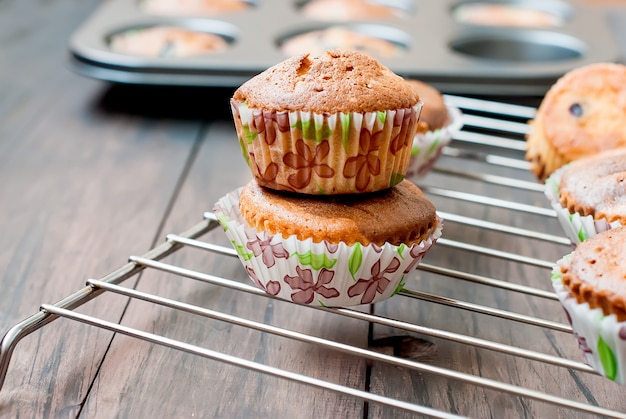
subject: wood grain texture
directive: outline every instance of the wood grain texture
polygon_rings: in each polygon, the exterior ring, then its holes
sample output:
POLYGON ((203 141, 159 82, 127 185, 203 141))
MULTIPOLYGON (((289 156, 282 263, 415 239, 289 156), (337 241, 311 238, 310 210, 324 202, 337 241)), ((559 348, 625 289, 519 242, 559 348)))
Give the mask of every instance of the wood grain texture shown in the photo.
MULTIPOLYGON (((229 114, 228 99, 232 89, 186 89, 112 85, 76 76, 66 69, 66 42, 70 34, 100 3, 92 0, 37 2, 0 1, 0 308, 1 331, 37 311, 40 303, 53 303, 83 287, 86 278, 98 278, 121 266, 130 255, 139 255, 163 241, 166 233, 178 233, 197 223, 221 196, 246 182, 251 175, 242 158, 229 114)), ((414 417, 402 411, 189 354, 61 318, 19 342, 0 396, 0 417, 225 417, 229 418, 320 417, 414 417)), ((106 293, 76 311, 208 349, 350 387, 472 417, 592 417, 409 368, 402 368, 315 345, 106 293)), ((406 331, 281 302, 148 269, 122 285, 241 318, 440 367, 473 374, 587 403, 625 411, 623 389, 603 378, 406 331)), ((373 306, 374 313, 419 325, 477 337, 581 361, 574 336, 401 296, 373 306)), ((418 270, 408 278, 407 288, 565 323, 559 303, 478 285, 418 270)), ((437 244, 424 262, 551 291, 548 270, 457 250, 437 244)), ((557 260, 568 248, 449 222, 445 224, 444 237, 545 260, 557 260)), ((434 196, 437 208, 513 226, 561 235, 557 221, 434 196)), ((237 259, 186 247, 163 261, 251 285, 237 259)), ((419 184, 447 187, 546 207, 542 194, 480 184, 473 180, 433 174, 419 184)), ((468 171, 485 171, 485 165, 443 158, 441 165, 468 171)), ((202 239, 230 246, 219 227, 202 239)), ((503 168, 496 173, 532 181, 529 173, 503 168)))
MULTIPOLYGON (((130 115, 108 113, 98 104, 108 88, 106 84, 82 78, 70 73, 65 66, 66 41, 71 32, 99 3, 93 2, 56 1, 33 7, 33 2, 3 2, 1 15, 0 104, 0 214, 0 266, 2 290, 0 294, 0 327, 4 330, 21 319, 37 312, 40 302, 52 303, 83 287, 86 278, 101 276, 117 267, 133 252, 143 252, 150 248, 200 130, 201 122, 152 120, 130 115)), ((23 340, 14 354, 0 399, 0 417, 74 416, 78 412, 111 338, 110 334, 80 325, 59 321, 23 340)), ((103 299, 98 306, 88 306, 87 310, 114 321, 119 319, 127 302, 103 299)))
MULTIPOLYGON (((207 417, 357 417, 362 415, 363 403, 358 400, 276 378, 168 349, 155 348, 120 337, 116 337, 85 406, 86 417, 100 416, 102 411, 123 414, 174 417, 197 415, 207 417), (113 397, 121 385, 134 393, 134 397, 119 398, 113 397), (144 369, 142 365, 151 365, 159 368, 144 369)), ((225 322, 185 315, 145 303, 132 301, 122 322, 143 330, 147 329, 203 347, 249 360, 361 389, 365 381, 366 365, 364 360, 313 345, 254 331, 225 322)), ((362 347, 367 345, 368 324, 307 308, 179 278, 149 270, 142 277, 137 289, 251 320, 362 347)), ((232 121, 211 124, 165 227, 165 232, 177 232, 188 226, 205 211, 210 211, 221 196, 246 183, 251 177, 241 153, 232 121)), ((190 249, 186 249, 167 259, 176 265, 251 284, 238 260, 190 249)), ((229 245, 220 228, 204 240, 229 245)))

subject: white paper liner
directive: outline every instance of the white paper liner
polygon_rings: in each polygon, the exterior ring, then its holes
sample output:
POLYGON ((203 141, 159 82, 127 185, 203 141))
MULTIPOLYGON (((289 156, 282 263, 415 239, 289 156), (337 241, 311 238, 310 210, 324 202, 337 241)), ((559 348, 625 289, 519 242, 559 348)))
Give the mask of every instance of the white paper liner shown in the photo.
POLYGON ((441 128, 423 133, 419 133, 415 135, 412 148, 411 157, 407 171, 407 177, 411 177, 413 180, 418 179, 426 175, 432 168, 441 155, 444 148, 449 145, 455 135, 459 132, 463 125, 463 116, 461 111, 456 107, 446 102, 446 105, 450 119, 449 124, 441 128))
POLYGON ((438 216, 435 230, 428 239, 412 246, 385 244, 381 247, 373 244, 365 246, 360 244, 348 245, 344 243, 332 244, 325 241, 316 243, 311 240, 299 240, 294 236, 283 238, 281 234, 273 235, 249 227, 241 215, 239 208, 240 187, 220 199, 215 205, 214 211, 252 281, 265 292, 286 300, 302 304, 335 307, 342 307, 379 302, 392 296, 402 289, 408 273, 415 268, 442 233, 443 223, 438 216))
POLYGON ((588 303, 578 303, 576 299, 563 284, 560 267, 567 264, 568 259, 572 257, 571 253, 558 261, 552 272, 552 285, 566 313, 583 356, 592 368, 604 376, 622 385, 626 384, 626 322, 618 322, 615 315, 605 316, 601 308, 591 309, 588 303))
POLYGON ((622 225, 618 220, 610 223, 605 219, 594 219, 592 215, 582 216, 577 213, 570 213, 569 210, 561 205, 559 197, 559 187, 562 175, 568 164, 554 171, 547 179, 545 183, 544 192, 552 207, 556 211, 557 218, 564 231, 567 238, 575 245, 597 234, 622 225))
POLYGON ((259 184, 272 189, 311 194, 338 194, 372 192, 392 187, 404 179, 411 156, 412 139, 416 130, 423 102, 408 108, 371 112, 321 113, 302 111, 268 111, 252 108, 231 99, 231 108, 243 155, 251 169, 253 175, 259 184))

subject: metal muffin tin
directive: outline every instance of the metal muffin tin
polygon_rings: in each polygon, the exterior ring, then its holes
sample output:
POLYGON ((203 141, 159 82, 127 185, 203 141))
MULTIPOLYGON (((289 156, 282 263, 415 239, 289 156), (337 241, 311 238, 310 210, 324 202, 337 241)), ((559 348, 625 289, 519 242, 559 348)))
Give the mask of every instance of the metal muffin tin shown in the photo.
POLYGON ((404 9, 403 16, 376 20, 338 23, 306 18, 300 11, 303 0, 263 0, 251 1, 246 11, 208 16, 159 16, 146 14, 138 0, 108 0, 74 33, 69 42, 72 68, 79 73, 91 77, 120 83, 195 86, 236 86, 267 68, 287 58, 279 48, 281 41, 298 33, 339 25, 394 42, 403 47, 403 53, 393 58, 376 58, 401 76, 417 78, 433 84, 445 92, 466 94, 525 95, 541 95, 565 72, 588 63, 606 61, 617 62, 621 60, 618 46, 609 24, 606 10, 596 6, 558 0, 481 0, 481 2, 525 6, 559 14, 564 23, 558 27, 538 29, 465 24, 454 18, 456 7, 477 1, 441 0, 381 0, 382 3, 395 5, 404 9), (186 58, 153 58, 125 55, 111 51, 108 44, 110 37, 123 30, 166 25, 219 34, 230 43, 227 51, 186 58))

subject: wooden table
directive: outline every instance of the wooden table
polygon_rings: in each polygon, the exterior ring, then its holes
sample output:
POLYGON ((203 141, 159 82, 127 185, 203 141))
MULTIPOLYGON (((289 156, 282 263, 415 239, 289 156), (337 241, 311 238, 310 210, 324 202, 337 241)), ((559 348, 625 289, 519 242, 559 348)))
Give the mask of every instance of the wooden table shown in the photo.
MULTIPOLYGON (((67 69, 66 42, 73 30, 100 4, 95 1, 58 0, 33 7, 26 2, 0 4, 0 243, 0 331, 38 312, 41 303, 54 303, 83 288, 88 278, 101 278, 125 264, 130 255, 140 255, 164 242, 166 233, 179 233, 200 222, 218 198, 248 181, 250 174, 241 155, 229 113, 230 89, 183 89, 114 85, 77 76, 67 69)), ((0 417, 410 417, 412 413, 327 389, 313 387, 65 319, 58 319, 23 339, 15 349, 0 395, 0 417)), ((462 415, 477 417, 587 417, 585 413, 479 386, 329 348, 186 313, 117 294, 104 293, 75 311, 89 316, 343 386, 462 415)), ((400 359, 472 374, 588 404, 626 412, 625 389, 597 376, 405 330, 394 329, 349 316, 297 306, 155 270, 147 270, 122 284, 129 288, 400 359)), ((574 337, 567 333, 548 330, 401 295, 377 305, 358 307, 355 311, 503 343, 582 362, 574 337)), ((407 288, 566 324, 558 302, 471 283, 421 270, 410 279, 407 288)), ((550 291, 548 268, 517 264, 442 244, 428 256, 427 263, 550 291)), ((533 241, 450 221, 444 235, 448 240, 474 243, 540 260, 555 260, 569 250, 565 245, 533 241)), ((556 220, 466 203, 434 195, 433 199, 441 210, 559 235, 556 220)), ((188 247, 167 257, 165 262, 250 285, 237 259, 188 247)), ((426 182, 433 187, 450 187, 546 208, 542 194, 435 174, 426 182)), ((535 183, 529 172, 503 167, 497 173, 535 183)), ((220 228, 210 231, 203 241, 229 246, 220 228)), ((469 162, 461 170, 480 171, 483 165, 469 162)), ((442 159, 442 167, 457 168, 455 158, 442 159)))

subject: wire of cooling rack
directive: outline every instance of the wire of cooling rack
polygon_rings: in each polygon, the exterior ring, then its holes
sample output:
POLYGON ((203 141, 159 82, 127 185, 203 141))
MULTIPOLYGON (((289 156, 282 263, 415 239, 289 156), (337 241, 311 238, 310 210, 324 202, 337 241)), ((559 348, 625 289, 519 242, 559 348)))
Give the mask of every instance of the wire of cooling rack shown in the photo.
MULTIPOLYGON (((241 358, 79 313, 75 309, 103 293, 112 293, 200 316, 357 356, 365 359, 420 372, 425 372, 469 384, 582 412, 609 417, 626 418, 624 413, 503 382, 342 343, 247 319, 121 286, 128 279, 147 269, 170 273, 185 278, 271 299, 276 298, 253 286, 231 279, 192 270, 160 261, 165 257, 185 247, 190 247, 214 253, 224 257, 238 257, 234 250, 201 239, 207 232, 219 226, 214 214, 206 212, 198 223, 182 233, 167 235, 165 242, 141 256, 130 256, 129 262, 103 278, 89 280, 84 288, 54 304, 42 304, 39 312, 12 327, 2 339, 0 350, 0 391, 4 382, 15 347, 24 337, 61 317, 196 355, 299 383, 428 416, 450 418, 456 415, 421 405, 341 385, 241 358)), ((474 132, 465 129, 455 137, 455 141, 519 151, 524 149, 521 139, 526 132, 527 124, 519 122, 534 116, 534 108, 446 95, 446 100, 467 111, 465 118, 466 126, 478 126, 482 131, 474 132), (471 115, 473 111, 491 116, 471 115), (499 132, 506 132, 510 138, 504 138, 499 132)), ((324 311, 370 323, 535 361, 583 373, 598 375, 588 364, 460 333, 443 330, 348 308, 309 307, 314 310, 324 311)), ((571 327, 566 324, 417 290, 403 289, 399 293, 402 297, 420 300, 564 333, 572 333, 571 327)), ((418 270, 500 289, 556 302, 555 293, 425 262, 418 266, 418 270)), ((422 186, 423 190, 429 195, 547 217, 556 216, 552 210, 531 205, 433 186, 422 186)), ((559 245, 570 245, 565 237, 507 225, 459 214, 439 211, 444 220, 518 237, 529 238, 559 245)), ((436 245, 479 254, 514 263, 548 269, 552 262, 446 238, 445 234, 436 245)), ((458 176, 488 184, 535 192, 541 191, 541 184, 488 174, 466 172, 436 167, 436 173, 445 176, 458 176)), ((527 169, 527 163, 519 159, 448 146, 443 155, 455 159, 466 159, 508 168, 527 169)))

